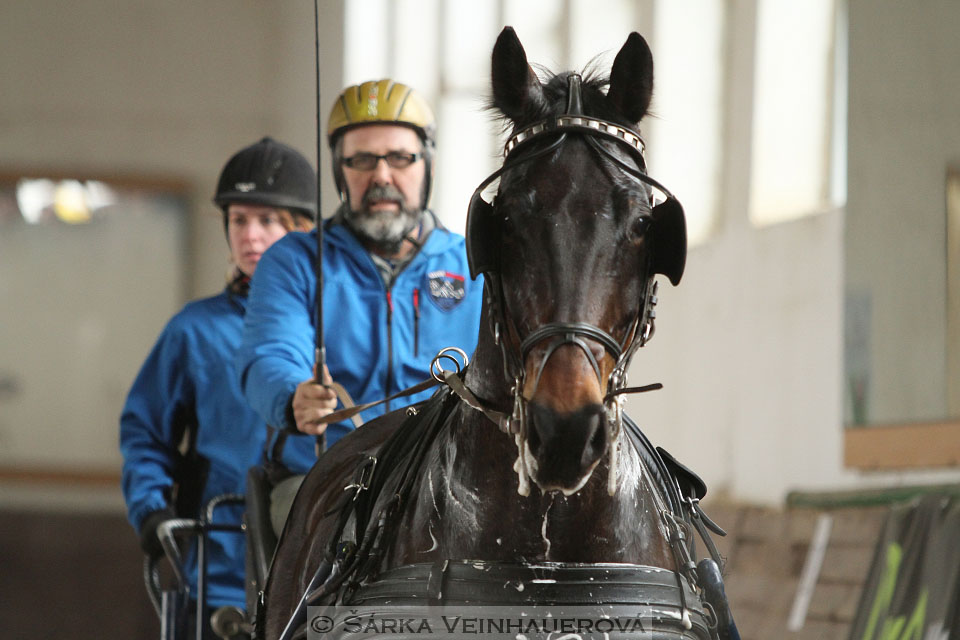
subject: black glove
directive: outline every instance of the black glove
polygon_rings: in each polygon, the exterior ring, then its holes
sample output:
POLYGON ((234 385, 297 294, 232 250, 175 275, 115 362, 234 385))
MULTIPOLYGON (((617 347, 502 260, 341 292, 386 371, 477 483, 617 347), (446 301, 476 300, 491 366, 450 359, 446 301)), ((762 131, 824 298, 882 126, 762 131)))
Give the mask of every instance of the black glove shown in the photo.
POLYGON ((165 521, 177 517, 171 508, 166 507, 163 509, 152 512, 145 518, 141 526, 139 534, 141 547, 144 552, 151 557, 156 557, 164 554, 163 549, 157 535, 157 530, 160 524, 165 521))

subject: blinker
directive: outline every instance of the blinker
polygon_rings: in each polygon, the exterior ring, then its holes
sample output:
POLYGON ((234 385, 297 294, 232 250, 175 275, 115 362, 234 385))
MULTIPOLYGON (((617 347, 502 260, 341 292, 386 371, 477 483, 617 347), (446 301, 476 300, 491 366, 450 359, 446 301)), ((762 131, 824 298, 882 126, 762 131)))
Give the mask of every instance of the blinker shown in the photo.
POLYGON ((489 183, 485 182, 474 193, 471 199, 466 220, 466 252, 471 278, 476 280, 480 274, 499 272, 500 264, 500 226, 493 205, 485 201, 482 196, 483 188, 489 183))
MULTIPOLYGON (((687 249, 687 236, 683 206, 672 194, 652 208, 653 223, 650 230, 653 251, 652 264, 653 272, 667 277, 673 286, 678 285, 684 272, 687 249)), ((492 205, 482 198, 484 184, 474 192, 469 206, 466 224, 466 252, 471 276, 474 280, 482 273, 496 273, 500 271, 501 224, 492 205)))
POLYGON ((684 272, 687 249, 687 237, 684 211, 682 205, 671 193, 666 200, 652 208, 653 224, 650 231, 651 235, 651 241, 650 245, 653 249, 652 265, 654 273, 665 275, 674 286, 678 285, 684 272))

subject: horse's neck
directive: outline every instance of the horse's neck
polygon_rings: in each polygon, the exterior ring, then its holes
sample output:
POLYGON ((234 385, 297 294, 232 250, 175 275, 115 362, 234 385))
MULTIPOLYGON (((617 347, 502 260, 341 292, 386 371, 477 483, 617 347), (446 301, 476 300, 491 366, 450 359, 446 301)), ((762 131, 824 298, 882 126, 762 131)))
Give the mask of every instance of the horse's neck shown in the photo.
MULTIPOLYGON (((433 530, 442 541, 436 550, 441 556, 506 561, 626 562, 672 568, 674 564, 661 523, 662 502, 654 495, 648 471, 627 441, 622 443, 618 488, 613 497, 607 494, 608 461, 604 460, 586 486, 572 496, 542 493, 534 484, 528 496, 517 495, 518 477, 513 467, 518 451, 511 435, 502 433, 480 413, 463 407, 462 423, 446 434, 447 441, 438 450, 437 466, 424 476, 421 504, 427 509, 421 522, 435 520, 433 530)), ((404 561, 422 561, 424 550, 433 548, 434 539, 425 538, 409 549, 404 561)))
MULTIPOLYGON (((512 399, 510 392, 512 381, 506 380, 501 349, 495 342, 491 330, 490 306, 484 301, 481 313, 478 343, 465 379, 465 384, 477 397, 502 411, 510 411, 512 399)), ((490 284, 485 284, 485 288, 490 284)))

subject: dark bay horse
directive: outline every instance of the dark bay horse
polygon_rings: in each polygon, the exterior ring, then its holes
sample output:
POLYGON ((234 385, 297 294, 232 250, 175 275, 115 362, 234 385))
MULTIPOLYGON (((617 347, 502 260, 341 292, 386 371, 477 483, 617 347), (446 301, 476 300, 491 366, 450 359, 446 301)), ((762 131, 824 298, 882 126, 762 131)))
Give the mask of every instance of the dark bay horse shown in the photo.
POLYGON ((492 55, 493 106, 513 125, 504 165, 474 195, 466 227, 472 275, 485 275, 485 302, 477 350, 463 375, 439 375, 445 384, 431 400, 373 421, 335 444, 310 472, 299 491, 275 555, 266 590, 262 630, 265 638, 278 638, 303 602, 341 602, 391 567, 443 565, 459 559, 525 567, 534 564, 619 563, 664 569, 672 577, 690 569, 682 527, 677 525, 678 500, 623 420, 621 409, 629 359, 652 331, 656 273, 678 284, 685 264, 686 238, 683 210, 672 196, 646 174, 637 122, 647 113, 653 86, 653 59, 645 40, 633 32, 615 58, 609 80, 562 73, 540 82, 512 28, 499 36, 492 55), (493 206, 481 199, 485 187, 498 177, 501 183, 493 206), (667 199, 655 205, 655 193, 667 199))

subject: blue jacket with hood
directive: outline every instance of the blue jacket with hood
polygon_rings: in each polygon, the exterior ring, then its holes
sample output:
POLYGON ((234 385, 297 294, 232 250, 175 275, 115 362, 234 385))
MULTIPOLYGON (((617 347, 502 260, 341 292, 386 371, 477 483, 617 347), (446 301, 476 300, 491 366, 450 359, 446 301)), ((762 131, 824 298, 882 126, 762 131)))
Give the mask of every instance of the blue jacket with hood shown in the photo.
MULTIPOLYGON (((233 373, 233 363, 240 341, 246 298, 226 291, 216 296, 190 302, 168 322, 132 385, 120 419, 120 449, 123 455, 122 485, 130 522, 139 533, 146 516, 172 506, 170 494, 174 479, 178 443, 185 424, 196 427, 195 452, 207 462, 200 505, 223 493, 244 493, 246 472, 261 459, 266 434, 262 420, 248 407, 233 373)), ((244 608, 244 537, 240 534, 226 532, 211 534, 208 549, 207 603, 213 607, 232 605, 244 608)), ((218 507, 214 521, 239 524, 242 507, 218 507)), ((196 598, 196 557, 194 544, 186 560, 191 592, 196 598)), ((184 512, 181 517, 196 517, 184 512)))
MULTIPOLYGON (((421 249, 387 287, 369 253, 347 227, 329 220, 324 225, 323 271, 324 285, 324 330, 327 365, 333 380, 343 385, 357 404, 379 400, 427 379, 432 358, 444 347, 457 346, 471 356, 476 346, 482 297, 482 279, 470 280, 463 237, 439 226, 431 231, 421 249)), ((266 250, 252 278, 249 304, 237 362, 243 390, 249 403, 269 425, 299 434, 286 440, 281 460, 292 472, 305 473, 316 460, 314 438, 298 433, 288 407, 298 383, 312 378, 315 355, 316 275, 316 230, 288 234, 266 250)), ((328 447, 354 428, 352 422, 333 423, 325 430, 328 447)), ((390 410, 425 399, 433 392, 429 390, 392 402, 390 410)), ((360 414, 365 421, 387 412, 387 405, 379 405, 360 414)))

